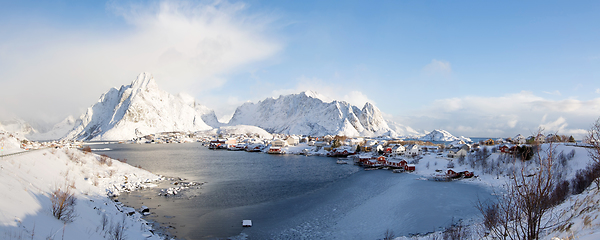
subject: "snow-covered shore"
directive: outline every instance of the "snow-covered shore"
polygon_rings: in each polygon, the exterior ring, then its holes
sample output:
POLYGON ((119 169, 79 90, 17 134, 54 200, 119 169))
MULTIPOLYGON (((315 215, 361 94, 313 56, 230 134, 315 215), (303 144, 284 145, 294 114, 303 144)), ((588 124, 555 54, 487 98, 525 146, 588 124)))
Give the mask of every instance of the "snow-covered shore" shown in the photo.
MULTIPOLYGON (((551 214, 560 224, 556 226, 549 228, 542 232, 540 239, 554 240, 571 239, 583 239, 587 240, 600 239, 600 198, 600 191, 597 190, 594 183, 581 194, 569 196, 565 201, 552 209, 551 214)), ((483 173, 481 169, 476 168, 474 169, 467 164, 461 165, 456 163, 458 159, 447 158, 433 153, 424 155, 416 165, 417 170, 410 174, 415 174, 424 177, 436 173, 436 170, 446 170, 449 163, 452 162, 455 170, 460 171, 466 170, 475 172, 477 178, 465 179, 459 180, 468 183, 477 184, 491 188, 493 191, 502 192, 503 186, 511 181, 505 171, 509 170, 510 166, 500 166, 493 174, 483 173)), ((561 143, 556 143, 552 145, 548 144, 542 144, 542 149, 554 148, 554 153, 574 153, 573 157, 567 160, 567 163, 562 170, 564 179, 570 180, 574 178, 578 170, 586 168, 591 159, 590 159, 587 148, 561 143)), ((470 239, 480 239, 483 235, 483 227, 481 223, 477 222, 468 222, 467 225, 472 235, 470 239)), ((442 231, 423 236, 414 236, 410 237, 404 236, 395 238, 395 240, 405 240, 409 239, 422 240, 435 238, 440 239, 444 236, 442 231)), ((496 152, 490 155, 489 159, 498 159, 502 153, 496 152)), ((517 162, 517 168, 521 164, 517 162)))
MULTIPOLYGON (((71 148, 52 148, 35 151, 25 151, 20 154, 2 157, 0 162, 0 237, 4 239, 110 239, 114 234, 111 229, 120 225, 123 232, 123 239, 163 239, 154 233, 150 226, 137 211, 132 214, 133 210, 111 200, 108 196, 116 196, 121 192, 154 186, 154 182, 161 180, 161 177, 146 171, 115 160, 107 159, 92 153, 87 153, 71 148), (52 216, 51 193, 58 189, 64 190, 68 189, 75 195, 74 220, 66 223, 52 216)), ((21 152, 18 139, 2 133, 0 140, 6 152, 21 152)))

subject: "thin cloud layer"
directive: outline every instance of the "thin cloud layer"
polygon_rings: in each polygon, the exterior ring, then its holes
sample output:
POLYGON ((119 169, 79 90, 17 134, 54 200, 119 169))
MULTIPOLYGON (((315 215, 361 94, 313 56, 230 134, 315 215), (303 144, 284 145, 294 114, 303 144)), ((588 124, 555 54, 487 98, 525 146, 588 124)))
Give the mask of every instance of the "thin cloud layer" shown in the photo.
POLYGON ((447 61, 433 59, 430 63, 423 67, 422 72, 427 76, 444 76, 446 77, 451 75, 452 71, 451 64, 447 61))
POLYGON ((586 134, 589 127, 600 115, 600 98, 584 101, 575 99, 549 100, 526 91, 518 93, 497 97, 472 96, 435 100, 426 109, 402 118, 403 123, 417 129, 440 128, 445 129, 456 135, 483 137, 511 137, 519 133, 526 135, 535 132, 539 127, 550 133, 573 135, 580 140, 586 134))
POLYGON ((317 78, 309 78, 303 76, 299 78, 298 77, 295 88, 287 89, 281 89, 275 90, 267 94, 273 94, 266 97, 297 93, 304 91, 313 91, 321 95, 320 99, 326 102, 329 102, 335 100, 344 101, 361 108, 368 102, 376 105, 375 101, 371 99, 365 94, 358 89, 354 88, 351 84, 343 84, 327 83, 327 82, 317 78))
POLYGON ((160 87, 174 93, 182 91, 196 93, 221 86, 227 80, 226 76, 246 65, 267 59, 275 54, 282 48, 282 44, 266 30, 274 20, 267 15, 250 14, 244 4, 221 1, 198 3, 179 1, 164 1, 142 5, 113 3, 107 8, 127 23, 125 28, 112 30, 108 28, 98 31, 69 26, 47 26, 41 21, 35 26, 10 27, 13 38, 0 40, 0 63, 4 66, 0 72, 0 79, 8 93, 0 96, 2 102, 19 102, 18 106, 0 106, 0 113, 16 112, 20 116, 39 116, 40 112, 65 114, 80 111, 95 102, 103 91, 111 87, 129 83, 141 72, 152 72, 158 81, 160 87))

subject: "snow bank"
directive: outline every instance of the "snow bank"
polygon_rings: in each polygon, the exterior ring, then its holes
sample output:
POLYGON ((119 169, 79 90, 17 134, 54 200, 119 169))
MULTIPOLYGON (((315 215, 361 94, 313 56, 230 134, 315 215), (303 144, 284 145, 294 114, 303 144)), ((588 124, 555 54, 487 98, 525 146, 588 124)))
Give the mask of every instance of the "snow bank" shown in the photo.
MULTIPOLYGON (((104 159, 95 154, 87 153, 74 149, 46 149, 32 152, 25 152, 20 154, 2 158, 0 162, 0 192, 4 193, 0 197, 0 235, 12 239, 30 238, 35 239, 58 238, 71 239, 103 239, 110 238, 109 227, 121 222, 125 227, 126 239, 161 239, 151 232, 151 228, 138 212, 128 217, 122 212, 123 206, 114 203, 107 195, 117 195, 121 192, 152 186, 160 177, 149 172, 115 160, 104 159), (75 210, 76 216, 73 222, 66 224, 52 216, 50 194, 58 188, 64 190, 69 188, 76 198, 75 210), (107 225, 103 231, 101 221, 104 215, 108 221, 107 225)), ((9 138, 7 142, 14 143, 14 138, 9 138)))

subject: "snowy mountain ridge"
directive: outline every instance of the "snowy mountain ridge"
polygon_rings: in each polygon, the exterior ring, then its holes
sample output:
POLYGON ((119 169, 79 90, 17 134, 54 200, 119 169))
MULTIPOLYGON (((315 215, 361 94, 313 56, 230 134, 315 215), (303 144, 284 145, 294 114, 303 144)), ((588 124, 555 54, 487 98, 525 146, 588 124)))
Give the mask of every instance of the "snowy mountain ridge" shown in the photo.
POLYGON ((429 133, 424 136, 419 138, 419 140, 424 141, 443 141, 447 142, 454 141, 462 140, 466 142, 471 142, 473 141, 469 138, 461 136, 462 137, 456 137, 449 133, 448 131, 439 129, 435 129, 429 133))
POLYGON ((122 86, 118 89, 113 88, 102 95, 97 103, 90 107, 75 123, 73 130, 69 132, 65 138, 81 140, 127 140, 137 137, 160 132, 181 131, 189 132, 212 129, 208 123, 216 125, 218 122, 213 110, 196 103, 194 99, 184 95, 175 96, 159 89, 152 75, 148 73, 141 73, 131 84, 122 86))
POLYGON ((260 127, 271 133, 310 135, 318 136, 327 135, 361 136, 378 136, 385 135, 397 137, 397 133, 390 128, 378 108, 367 102, 362 109, 343 101, 334 100, 330 102, 323 101, 319 95, 312 91, 307 91, 296 94, 282 95, 277 98, 268 98, 256 103, 246 103, 237 108, 228 125, 251 125, 260 127))

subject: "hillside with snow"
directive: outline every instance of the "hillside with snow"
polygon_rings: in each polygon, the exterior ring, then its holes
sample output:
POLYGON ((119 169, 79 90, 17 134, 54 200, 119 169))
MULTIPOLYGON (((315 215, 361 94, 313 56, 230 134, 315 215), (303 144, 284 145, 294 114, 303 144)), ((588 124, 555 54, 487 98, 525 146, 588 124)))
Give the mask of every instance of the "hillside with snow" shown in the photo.
POLYGON ((466 142, 471 142, 473 141, 469 138, 461 136, 462 137, 456 137, 449 133, 448 131, 444 130, 437 129, 432 131, 424 136, 423 136, 417 139, 423 141, 443 141, 447 142, 454 141, 462 140, 466 142))
POLYGON ((246 103, 237 108, 228 125, 251 125, 260 127, 271 133, 309 135, 319 136, 326 135, 367 136, 379 136, 383 135, 398 136, 388 125, 378 108, 367 102, 362 109, 343 101, 336 101, 326 102, 314 92, 308 91, 297 94, 283 95, 277 98, 268 98, 257 103, 246 103))
POLYGON ((161 178, 149 172, 112 159, 104 159, 100 156, 70 148, 55 148, 25 151, 19 148, 20 139, 16 138, 14 134, 0 132, 0 145, 4 146, 4 153, 12 152, 20 154, 9 156, 4 156, 0 164, 0 205, 0 238, 5 239, 114 239, 113 227, 122 226, 123 239, 163 239, 152 233, 152 229, 139 212, 132 213, 131 209, 116 203, 110 199, 107 195, 118 195, 122 192, 153 186, 161 178), (73 213, 71 221, 57 219, 52 212, 53 193, 59 189, 73 194, 73 213), (132 215, 128 216, 129 211, 132 215))
POLYGON ((89 108, 75 123, 73 130, 68 133, 66 139, 87 140, 128 140, 145 135, 163 132, 171 132, 175 131, 192 132, 211 129, 219 124, 213 110, 196 102, 192 97, 181 94, 176 96, 159 89, 152 75, 148 73, 142 73, 129 85, 125 85, 118 88, 112 88, 101 96, 98 102, 89 108))

